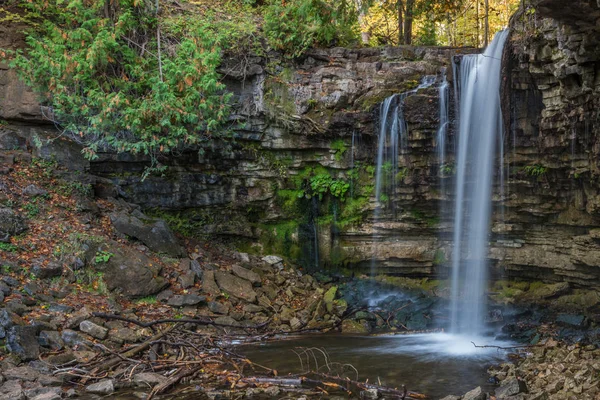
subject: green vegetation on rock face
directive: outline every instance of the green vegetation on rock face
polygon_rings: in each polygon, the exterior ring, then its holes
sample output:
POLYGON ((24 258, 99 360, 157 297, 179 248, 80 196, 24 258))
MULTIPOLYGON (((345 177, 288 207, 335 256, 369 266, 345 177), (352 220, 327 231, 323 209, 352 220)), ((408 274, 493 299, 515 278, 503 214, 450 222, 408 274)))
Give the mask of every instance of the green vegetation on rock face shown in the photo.
POLYGON ((309 47, 328 46, 334 43, 338 45, 346 45, 357 40, 357 16, 352 2, 345 0, 330 2, 323 0, 291 0, 283 2, 278 0, 272 0, 266 8, 264 19, 264 27, 266 36, 271 47, 280 50, 293 57, 301 56, 309 47))
MULTIPOLYGON (((36 90, 51 110, 47 115, 68 135, 84 145, 84 154, 90 159, 96 159, 97 153, 109 149, 148 156, 152 163, 146 173, 165 171, 159 155, 199 145, 216 137, 228 137, 231 93, 227 92, 217 69, 221 64, 223 54, 244 59, 249 55, 264 55, 267 45, 292 57, 298 56, 312 46, 349 44, 357 37, 356 16, 353 3, 345 0, 338 2, 314 0, 271 1, 260 5, 253 2, 204 1, 176 3, 131 0, 101 1, 15 0, 20 9, 18 21, 29 24, 31 28, 26 35, 27 49, 15 51, 0 51, 1 58, 7 57, 22 79, 36 90)), ((271 89, 276 98, 278 91, 275 84, 271 89)))
POLYGON ((536 164, 534 165, 524 166, 523 170, 528 176, 535 177, 539 177, 545 174, 548 170, 548 168, 540 164, 536 164))
MULTIPOLYGON (((260 243, 264 252, 272 252, 293 259, 306 267, 314 266, 314 240, 315 230, 322 232, 329 232, 333 235, 342 230, 361 223, 368 206, 374 187, 368 184, 372 179, 372 168, 358 163, 353 170, 342 172, 337 172, 320 166, 308 167, 293 175, 285 176, 276 191, 278 208, 282 211, 280 217, 277 221, 256 224, 260 237, 260 243)), ((348 262, 345 255, 333 246, 326 254, 322 254, 321 262, 327 265, 341 266, 348 262)))
POLYGON ((107 146, 116 150, 143 154, 151 157, 154 169, 160 169, 157 154, 200 143, 223 131, 222 126, 229 116, 229 94, 224 92, 217 70, 224 45, 238 41, 239 37, 255 29, 239 20, 234 27, 217 20, 209 14, 204 18, 193 18, 169 9, 157 10, 147 2, 121 0, 106 6, 105 2, 85 2, 75 1, 59 2, 35 0, 20 4, 43 18, 43 23, 27 35, 27 52, 16 52, 11 63, 26 82, 37 90, 52 108, 52 117, 66 133, 85 144, 84 153, 91 160, 107 146))

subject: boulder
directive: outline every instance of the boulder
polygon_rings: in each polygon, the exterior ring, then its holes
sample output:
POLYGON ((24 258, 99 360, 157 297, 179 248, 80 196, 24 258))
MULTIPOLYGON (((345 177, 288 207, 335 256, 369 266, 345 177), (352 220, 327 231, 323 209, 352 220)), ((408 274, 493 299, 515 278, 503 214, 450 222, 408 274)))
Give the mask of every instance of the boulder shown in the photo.
POLYGON ((342 323, 342 333, 349 334, 366 334, 370 332, 370 327, 368 321, 345 320, 342 323))
POLYGON ((484 393, 481 387, 478 387, 466 393, 462 398, 462 400, 486 400, 487 396, 485 392, 484 393))
POLYGON ((0 387, 0 400, 21 400, 26 398, 21 385, 20 381, 16 380, 9 380, 5 382, 0 387))
POLYGON ((227 315, 229 311, 229 307, 225 304, 213 301, 212 301, 208 303, 208 308, 212 313, 227 315))
POLYGON ((153 220, 143 221, 135 216, 123 213, 113 213, 110 217, 112 223, 116 230, 121 233, 138 239, 154 252, 159 253, 163 253, 175 257, 181 257, 185 255, 185 250, 181 247, 173 233, 164 220, 153 220))
POLYGON ((262 260, 271 265, 275 265, 282 262, 283 260, 281 257, 273 255, 268 255, 264 257, 263 256, 262 260))
POLYGON ((45 388, 47 389, 46 391, 35 396, 30 398, 32 400, 58 400, 62 399, 61 392, 63 391, 57 391, 59 392, 49 390, 49 388, 45 388))
POLYGON ((304 325, 302 321, 296 317, 293 317, 290 321, 290 326, 292 329, 293 330, 298 330, 304 326, 302 325, 304 325))
POLYGON ((60 350, 64 348, 64 342, 61 337, 59 331, 41 331, 38 338, 38 342, 41 346, 55 350, 60 350))
POLYGON ((15 213, 12 209, 8 208, 0 208, 0 242, 7 242, 10 237, 13 236, 18 235, 24 232, 28 229, 27 223, 23 217, 15 213))
POLYGON ((37 328, 32 326, 14 326, 8 330, 6 334, 6 346, 9 351, 17 356, 23 361, 39 359, 40 350, 36 335, 37 328))
POLYGON ((5 305, 6 310, 7 310, 21 316, 29 312, 30 308, 23 304, 23 300, 19 300, 15 299, 8 302, 5 305))
POLYGON ((48 279, 56 277, 60 277, 62 275, 63 271, 62 265, 55 263, 51 263, 47 266, 35 265, 31 271, 35 276, 36 278, 41 279, 48 279))
POLYGON ((77 332, 70 329, 64 329, 61 334, 61 338, 67 346, 76 346, 82 344, 91 345, 92 343, 85 339, 77 332))
POLYGON ((152 387, 163 383, 167 381, 167 378, 157 373, 148 372, 139 373, 133 376, 133 382, 136 386, 145 387, 152 387))
POLYGON ((229 273, 221 271, 215 271, 215 278, 218 285, 221 290, 233 296, 247 301, 251 303, 256 303, 257 295, 253 288, 251 282, 229 273))
POLYGON ((175 295, 168 300, 167 303, 169 306, 174 307, 192 306, 197 305, 207 300, 205 296, 200 296, 193 294, 187 294, 185 295, 175 295))
POLYGON ((108 333, 108 329, 98 325, 88 320, 85 320, 80 323, 79 327, 81 331, 88 334, 93 337, 97 339, 102 340, 106 339, 108 333))
POLYGON ((495 395, 498 400, 509 399, 518 394, 528 392, 526 383, 523 381, 516 378, 511 378, 502 382, 501 386, 495 390, 495 395))
POLYGON ((559 314, 556 319, 556 322, 560 323, 564 325, 568 325, 576 327, 584 327, 586 322, 585 317, 584 315, 564 314, 559 314))
POLYGON ((35 381, 40 377, 40 373, 31 367, 29 366, 22 366, 20 367, 15 367, 7 370, 3 372, 4 377, 9 380, 14 379, 19 379, 23 381, 31 382, 35 381))
POLYGON ((192 271, 189 271, 184 274, 180 275, 178 278, 180 284, 183 289, 187 289, 195 285, 196 274, 192 271))
POLYGON ((560 282, 560 283, 544 285, 533 290, 532 290, 524 295, 524 298, 531 300, 535 300, 546 299, 566 294, 570 291, 570 286, 568 282, 560 282))
POLYGON ((7 330, 12 327, 16 325, 24 325, 25 323, 17 314, 6 309, 0 309, 0 327, 1 327, 7 330))
POLYGON ((283 306, 280 313, 280 320, 283 322, 290 322, 292 318, 294 318, 295 315, 294 310, 286 306, 283 306))
POLYGON ((91 317, 91 311, 85 306, 71 314, 69 318, 65 324, 66 328, 71 329, 78 328, 81 322, 91 317))
POLYGON ((324 294, 323 301, 327 310, 327 312, 331 313, 333 312, 334 304, 333 304, 337 291, 337 286, 333 286, 324 294))
POLYGON ((256 285, 261 283, 261 279, 260 275, 252 271, 242 267, 238 265, 233 265, 232 268, 232 272, 239 277, 243 279, 247 280, 253 284, 256 285))
POLYGON ((221 316, 214 319, 215 324, 219 324, 224 326, 228 326, 235 327, 241 326, 243 325, 231 317, 229 316, 221 316))
POLYGON ((374 400, 379 398, 379 393, 377 389, 368 389, 360 392, 360 397, 361 399, 365 399, 374 400))
POLYGON ((93 384, 86 386, 85 391, 89 393, 98 394, 112 394, 115 390, 114 383, 112 379, 105 379, 93 384))
POLYGON ((140 340, 140 334, 136 330, 129 328, 119 328, 110 332, 110 338, 121 342, 130 343, 134 343, 140 340))
POLYGON ((221 291, 215 280, 215 271, 204 271, 202 278, 202 290, 206 293, 213 295, 217 295, 221 293, 221 291))
POLYGON ((202 279, 203 275, 203 270, 200 264, 197 260, 191 260, 190 263, 190 270, 195 274, 198 279, 202 279))
POLYGON ((22 190, 22 193, 26 196, 32 197, 39 196, 44 196, 49 193, 48 192, 48 191, 36 185, 32 184, 30 184, 22 190))
POLYGON ((86 259, 88 264, 92 264, 96 270, 103 272, 103 278, 109 290, 115 290, 120 292, 125 296, 129 298, 138 298, 150 296, 158 293, 168 285, 168 281, 159 275, 162 268, 147 256, 141 252, 131 248, 118 245, 116 242, 111 241, 95 247, 96 251, 86 251, 86 259), (111 256, 106 261, 102 260, 96 261, 96 255, 99 250, 111 256))
POLYGON ((27 399, 60 399, 61 397, 60 395, 62 392, 61 388, 57 387, 45 387, 39 386, 41 387, 37 387, 29 389, 24 392, 27 399))

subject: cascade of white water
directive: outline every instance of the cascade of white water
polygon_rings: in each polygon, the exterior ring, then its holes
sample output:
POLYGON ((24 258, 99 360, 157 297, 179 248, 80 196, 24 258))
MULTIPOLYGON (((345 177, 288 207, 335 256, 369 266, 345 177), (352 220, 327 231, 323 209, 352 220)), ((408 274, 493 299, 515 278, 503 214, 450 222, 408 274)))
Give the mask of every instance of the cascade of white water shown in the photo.
POLYGON ((417 88, 401 94, 395 94, 385 99, 380 107, 380 127, 378 141, 378 147, 375 196, 377 201, 380 202, 383 191, 383 187, 388 184, 390 189, 388 193, 394 193, 394 178, 398 168, 399 155, 406 153, 408 146, 408 128, 405 121, 403 112, 404 100, 409 96, 416 93, 419 90, 430 87, 436 82, 436 76, 425 76, 417 88), (390 182, 383 182, 384 175, 389 178, 391 176, 390 182))
MULTIPOLYGON (((403 108, 405 99, 421 90, 432 86, 436 80, 436 76, 425 76, 416 89, 400 94, 395 94, 385 99, 380 106, 379 129, 375 189, 375 198, 377 203, 374 212, 374 224, 379 218, 382 204, 384 199, 391 199, 396 190, 396 175, 399 171, 399 156, 407 153, 408 147, 408 128, 404 116, 403 108)), ((376 233, 374 232, 373 242, 375 247, 371 267, 371 273, 374 274, 375 263, 377 254, 377 246, 376 233)), ((391 203, 393 208, 393 200, 391 203)))
POLYGON ((483 54, 462 56, 454 79, 460 79, 456 86, 459 91, 459 125, 456 172, 456 199, 454 217, 451 299, 451 329, 453 333, 467 334, 475 336, 483 333, 486 308, 487 263, 492 199, 491 198, 497 145, 502 134, 502 123, 500 101, 500 72, 502 52, 508 33, 504 31, 497 34, 493 41, 483 54))
POLYGON ((442 70, 442 82, 439 87, 439 125, 436 137, 437 137, 436 143, 437 149, 438 162, 440 169, 439 173, 442 178, 440 180, 440 185, 441 193, 445 195, 445 179, 443 178, 446 161, 446 144, 449 121, 449 111, 448 107, 449 99, 448 83, 445 69, 442 70))

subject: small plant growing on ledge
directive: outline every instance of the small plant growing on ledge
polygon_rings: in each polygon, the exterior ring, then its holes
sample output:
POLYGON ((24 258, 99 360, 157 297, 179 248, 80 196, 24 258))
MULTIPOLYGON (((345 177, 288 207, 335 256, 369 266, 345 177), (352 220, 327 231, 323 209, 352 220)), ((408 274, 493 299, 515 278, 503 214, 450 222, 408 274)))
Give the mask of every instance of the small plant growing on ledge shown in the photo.
POLYGON ((442 174, 443 175, 454 175, 456 171, 456 169, 454 163, 449 163, 445 164, 442 164, 440 167, 440 171, 442 174))
POLYGON ((96 264, 103 263, 107 263, 114 254, 110 252, 103 250, 99 251, 97 251, 94 259, 96 264))
POLYGON ((335 151, 335 155, 334 156, 336 161, 341 161, 343 157, 347 150, 347 147, 345 142, 341 139, 337 140, 336 140, 331 143, 331 149, 335 151))
POLYGON ((522 169, 528 176, 535 177, 539 177, 547 173, 548 169, 548 168, 540 164, 533 164, 535 165, 526 166, 522 169))

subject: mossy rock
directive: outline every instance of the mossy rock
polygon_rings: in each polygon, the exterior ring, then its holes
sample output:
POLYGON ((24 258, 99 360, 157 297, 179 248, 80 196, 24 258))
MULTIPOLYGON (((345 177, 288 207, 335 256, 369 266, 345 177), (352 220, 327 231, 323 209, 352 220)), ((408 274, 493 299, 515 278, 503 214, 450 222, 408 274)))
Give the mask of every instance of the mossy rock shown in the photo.
POLYGON ((334 300, 337 293, 338 288, 337 286, 333 286, 324 294, 323 301, 327 310, 329 313, 333 312, 334 304, 334 300))
POLYGON ((415 290, 422 291, 428 293, 442 286, 442 281, 438 280, 434 280, 426 278, 420 279, 415 279, 411 278, 380 275, 375 278, 376 281, 395 287, 405 289, 415 290))
POLYGON ((355 320, 344 320, 342 323, 342 333, 349 334, 366 334, 370 333, 371 328, 368 322, 364 320, 359 321, 355 320))
POLYGON ((530 284, 529 291, 522 296, 522 300, 537 301, 545 300, 551 298, 560 296, 569 293, 570 289, 569 283, 563 282, 552 284, 546 284, 538 282, 534 282, 530 284))
POLYGON ((580 290, 574 290, 572 294, 561 296, 553 301, 553 305, 565 310, 584 311, 594 307, 600 304, 600 294, 595 291, 579 289, 580 290))

